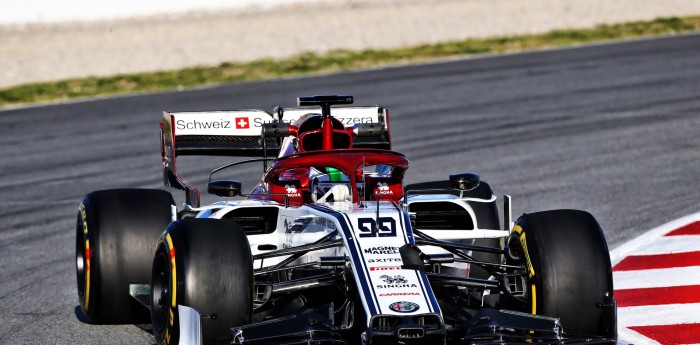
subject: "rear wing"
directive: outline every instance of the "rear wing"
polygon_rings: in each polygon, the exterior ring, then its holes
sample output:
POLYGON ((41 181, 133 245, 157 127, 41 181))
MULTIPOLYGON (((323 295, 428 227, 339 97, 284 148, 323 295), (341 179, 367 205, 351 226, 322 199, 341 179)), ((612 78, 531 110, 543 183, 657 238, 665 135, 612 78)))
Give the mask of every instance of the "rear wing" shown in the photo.
MULTIPOLYGON (((384 131, 379 135, 372 137, 359 137, 353 139, 353 148, 370 148, 391 150, 388 109, 382 107, 376 106, 374 107, 336 107, 330 108, 331 115, 342 122, 345 127, 353 127, 354 125, 366 123, 378 123, 383 127, 384 131)), ((309 113, 321 114, 321 107, 306 107, 304 108, 278 108, 275 113, 279 117, 281 117, 283 122, 289 123, 293 123, 302 116, 309 113)), ((278 154, 279 146, 276 146, 275 154, 278 154)))
MULTIPOLYGON (((266 138, 263 146, 261 134, 263 124, 277 122, 293 123, 307 113, 321 113, 321 107, 287 108, 277 107, 274 114, 261 110, 244 110, 197 112, 164 112, 161 127, 161 152, 165 186, 186 190, 186 202, 195 207, 199 206, 199 190, 194 186, 179 178, 176 169, 176 157, 182 155, 211 155, 220 156, 273 157, 279 154, 280 144, 277 138, 266 138), (263 148, 267 151, 263 155, 263 148)), ((342 122, 347 127, 364 123, 379 123, 384 129, 381 134, 375 137, 357 138, 353 143, 353 148, 370 148, 391 149, 388 114, 388 110, 382 107, 335 107, 331 109, 331 115, 342 122)))

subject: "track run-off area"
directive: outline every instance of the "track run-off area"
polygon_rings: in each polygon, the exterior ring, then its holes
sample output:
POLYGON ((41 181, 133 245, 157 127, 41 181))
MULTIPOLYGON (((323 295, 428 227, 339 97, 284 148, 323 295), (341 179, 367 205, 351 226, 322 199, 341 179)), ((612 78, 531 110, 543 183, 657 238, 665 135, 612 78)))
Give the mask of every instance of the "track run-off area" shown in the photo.
POLYGON ((618 305, 618 320, 619 338, 627 343, 672 345, 679 344, 696 344, 700 343, 700 268, 700 212, 670 222, 653 229, 611 251, 615 291, 615 295, 618 305))
MULTIPOLYGON (((491 185, 496 195, 512 194, 514 215, 548 209, 569 208, 589 210, 600 222, 612 252, 619 307, 620 339, 637 344, 677 344, 700 343, 697 337, 700 309, 697 298, 698 275, 696 219, 700 206, 700 35, 681 36, 368 70, 338 74, 227 85, 198 89, 116 97, 0 110, 0 308, 0 344, 153 344, 152 335, 133 325, 95 326, 86 324, 78 306, 75 271, 75 225, 78 205, 84 195, 92 190, 123 187, 162 188, 158 127, 162 111, 193 111, 259 108, 271 111, 275 105, 293 106, 298 95, 353 94, 357 105, 381 104, 389 108, 393 148, 411 159, 405 183, 445 179, 450 173, 475 172, 491 185)), ((202 186, 211 170, 232 158, 188 157, 177 162, 181 177, 202 186)), ((252 188, 262 173, 262 166, 244 166, 229 178, 241 180, 246 191, 252 188)), ((180 191, 172 190, 179 205, 184 199, 180 191)))

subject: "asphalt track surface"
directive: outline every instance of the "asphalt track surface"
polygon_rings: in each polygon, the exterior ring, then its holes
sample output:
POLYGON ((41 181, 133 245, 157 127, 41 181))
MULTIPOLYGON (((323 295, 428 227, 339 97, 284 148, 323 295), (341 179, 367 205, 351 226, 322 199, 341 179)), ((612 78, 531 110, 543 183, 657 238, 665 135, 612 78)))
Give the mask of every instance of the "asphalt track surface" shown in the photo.
MULTIPOLYGON (((700 152, 700 35, 501 56, 296 79, 248 83, 195 90, 123 97, 0 111, 0 300, 0 344, 152 344, 151 335, 134 326, 93 326, 84 324, 78 311, 74 257, 76 209, 84 193, 98 189, 125 187, 161 187, 158 126, 162 110, 214 110, 244 108, 272 109, 274 105, 292 106, 296 96, 334 93, 354 95, 358 104, 389 106, 394 148, 408 155, 411 161, 407 182, 443 179, 451 172, 475 171, 491 184, 496 194, 512 194, 515 214, 557 208, 585 209, 597 216, 612 248, 644 231, 678 217, 698 211, 700 152)), ((211 169, 227 159, 189 158, 180 161, 181 174, 200 184, 211 169)), ((261 174, 261 166, 242 168, 237 176, 249 188, 261 174)), ((179 203, 183 198, 175 191, 179 203)))

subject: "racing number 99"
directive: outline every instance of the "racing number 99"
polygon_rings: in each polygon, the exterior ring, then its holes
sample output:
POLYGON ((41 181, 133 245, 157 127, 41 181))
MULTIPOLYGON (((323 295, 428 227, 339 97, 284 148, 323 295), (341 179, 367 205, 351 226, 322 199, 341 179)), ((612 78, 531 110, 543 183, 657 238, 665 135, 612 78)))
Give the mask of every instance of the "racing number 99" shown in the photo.
POLYGON ((359 237, 396 237, 396 223, 394 219, 389 217, 379 217, 376 222, 373 218, 358 218, 358 227, 360 231, 359 237))

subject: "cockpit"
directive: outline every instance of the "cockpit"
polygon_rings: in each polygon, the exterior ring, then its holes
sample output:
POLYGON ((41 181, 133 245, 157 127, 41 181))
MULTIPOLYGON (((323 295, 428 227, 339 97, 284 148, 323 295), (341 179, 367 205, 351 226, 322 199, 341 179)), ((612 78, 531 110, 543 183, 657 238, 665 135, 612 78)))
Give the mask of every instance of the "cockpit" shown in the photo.
POLYGON ((352 98, 346 99, 340 96, 299 97, 299 105, 321 105, 322 114, 308 113, 299 117, 293 124, 279 122, 263 125, 263 143, 267 137, 283 138, 277 159, 264 178, 267 194, 282 195, 288 204, 297 205, 308 203, 339 202, 352 202, 356 203, 366 200, 388 199, 397 201, 403 196, 402 181, 404 172, 408 166, 408 161, 403 155, 383 149, 374 149, 355 147, 354 140, 381 135, 383 131, 373 125, 345 127, 343 122, 330 114, 330 105, 335 104, 352 103, 352 98))
POLYGON ((349 202, 358 203, 375 200, 399 201, 403 195, 402 180, 409 163, 405 156, 392 151, 365 149, 348 149, 299 153, 290 156, 279 158, 269 170, 265 180, 269 194, 280 195, 274 199, 282 202, 285 197, 291 205, 325 202, 349 202))

